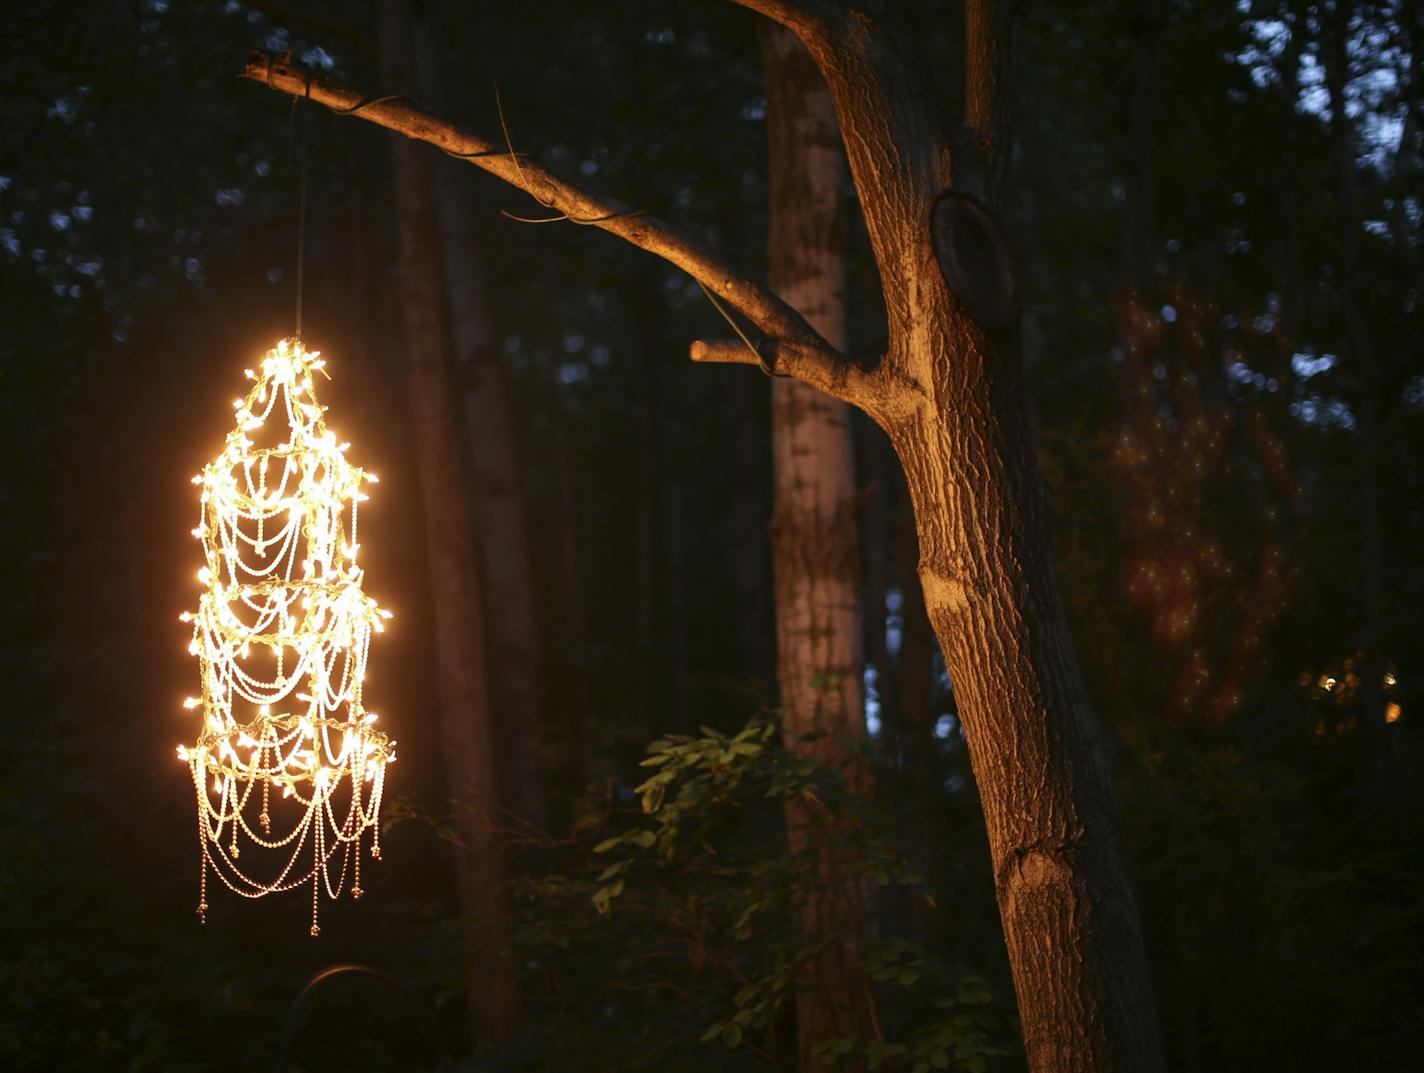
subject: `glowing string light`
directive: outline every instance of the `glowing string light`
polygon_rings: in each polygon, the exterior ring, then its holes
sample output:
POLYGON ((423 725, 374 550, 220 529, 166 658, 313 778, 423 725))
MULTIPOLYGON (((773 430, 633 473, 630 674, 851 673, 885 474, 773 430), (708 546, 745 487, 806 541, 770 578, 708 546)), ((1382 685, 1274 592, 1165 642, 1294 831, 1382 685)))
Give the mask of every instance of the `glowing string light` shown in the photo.
POLYGON ((363 707, 362 692, 371 635, 391 616, 362 591, 364 573, 358 565, 357 516, 364 485, 377 477, 347 463, 344 444, 327 427, 312 382, 325 363, 297 341, 282 340, 247 377, 257 381, 245 398, 235 401, 236 424, 219 455, 193 480, 200 488, 200 521, 193 534, 205 547, 206 563, 197 575, 204 588, 195 613, 180 616, 194 625, 189 651, 199 660, 202 694, 184 705, 202 711, 203 725, 195 746, 177 748, 193 774, 202 857, 198 913, 206 920, 209 871, 238 895, 251 898, 312 885, 312 934, 317 936, 319 895, 361 897, 361 852, 364 835, 371 831, 370 855, 379 859, 379 813, 386 766, 395 760, 394 743, 374 726, 377 716, 363 707), (260 448, 253 437, 280 438, 266 424, 286 421, 285 440, 260 448), (238 862, 254 846, 262 875, 238 862))

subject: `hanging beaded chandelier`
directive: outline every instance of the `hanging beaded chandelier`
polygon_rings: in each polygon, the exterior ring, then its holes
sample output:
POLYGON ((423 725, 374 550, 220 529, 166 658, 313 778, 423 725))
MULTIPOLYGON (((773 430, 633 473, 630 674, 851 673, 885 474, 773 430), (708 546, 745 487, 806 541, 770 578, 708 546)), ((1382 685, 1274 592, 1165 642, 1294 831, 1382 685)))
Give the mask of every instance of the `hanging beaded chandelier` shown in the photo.
POLYGON ((319 933, 318 907, 322 889, 335 900, 349 887, 352 897, 361 898, 361 849, 369 829, 371 857, 380 859, 378 818, 386 765, 395 760, 394 743, 374 726, 378 717, 363 706, 362 691, 370 639, 390 615, 362 590, 364 573, 357 563, 357 513, 363 485, 377 477, 349 464, 315 397, 313 378, 326 364, 295 340, 282 340, 247 377, 256 383, 245 398, 235 401, 236 425, 220 454, 199 473, 201 516, 193 535, 203 543, 207 562, 197 575, 204 588, 196 612, 180 616, 194 625, 189 651, 199 660, 202 694, 184 704, 203 713, 203 726, 195 746, 177 748, 193 774, 202 860, 198 914, 205 921, 209 871, 237 894, 251 898, 311 885, 313 937, 319 933))

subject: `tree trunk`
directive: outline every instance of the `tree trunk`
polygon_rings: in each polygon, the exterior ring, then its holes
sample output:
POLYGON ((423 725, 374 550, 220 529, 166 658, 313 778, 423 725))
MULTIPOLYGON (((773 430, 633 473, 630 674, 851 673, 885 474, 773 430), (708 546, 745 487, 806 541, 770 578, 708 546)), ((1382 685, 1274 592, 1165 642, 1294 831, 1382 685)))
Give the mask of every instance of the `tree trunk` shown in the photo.
POLYGON ((893 767, 900 752, 896 678, 887 638, 887 594, 890 587, 890 483, 893 464, 890 445, 877 427, 862 428, 862 468, 865 490, 861 529, 864 543, 865 578, 864 583, 866 651, 874 671, 875 692, 878 708, 880 747, 893 767))
MULTIPOLYGON (((792 378, 777 378, 772 385, 773 506, 772 532, 779 682, 787 748, 815 756, 846 775, 854 792, 869 793, 869 771, 841 742, 865 738, 863 699, 856 497, 849 407, 792 378), (802 739, 813 732, 823 736, 809 743, 802 739)), ((792 32, 770 25, 763 38, 771 192, 769 277, 772 288, 833 345, 843 348, 846 334, 844 300, 843 159, 833 105, 818 70, 792 32)), ((840 875, 828 846, 820 846, 822 876, 807 898, 798 923, 802 945, 819 949, 803 966, 796 1001, 801 1069, 821 1069, 811 1055, 815 1044, 832 1037, 861 1035, 869 1018, 856 941, 861 933, 865 899, 840 875)), ((788 825, 793 852, 807 851, 811 827, 802 805, 788 807, 788 825)))
MULTIPOLYGON (((919 551, 913 508, 903 474, 894 466, 895 499, 893 524, 896 543, 897 579, 901 594, 901 631, 896 694, 902 778, 912 796, 935 794, 934 781, 940 778, 939 744, 934 735, 935 725, 934 697, 936 640, 927 615, 917 573, 919 551)), ((944 890, 942 881, 951 871, 937 856, 936 829, 943 826, 924 809, 900 810, 899 825, 911 868, 928 882, 931 890, 944 890)), ((940 916, 913 890, 906 895, 906 916, 911 934, 922 941, 933 939, 940 916)))
POLYGON ((502 765, 501 803, 521 821, 542 831, 548 820, 539 733, 543 720, 541 659, 532 566, 506 373, 487 293, 468 181, 451 162, 436 162, 435 186, 441 230, 443 259, 460 397, 464 404, 468 467, 484 587, 490 683, 502 765))
POLYGON ((730 464, 735 472, 732 484, 734 498, 728 517, 729 545, 738 549, 734 567, 734 582, 738 605, 737 625, 742 675, 745 681, 748 706, 753 709, 771 705, 775 665, 774 634, 767 524, 770 500, 765 461, 768 436, 766 410, 767 381, 761 377, 731 377, 724 395, 724 413, 730 445, 730 464))
MULTIPOLYGON (((508 937, 500 839, 494 823, 499 797, 497 746, 488 693, 480 580, 463 469, 461 436, 452 382, 452 363, 443 307, 439 233, 427 151, 414 142, 398 138, 392 148, 399 241, 398 302, 405 336, 414 445, 419 474, 429 587, 434 614, 439 734, 448 792, 457 802, 452 823, 459 842, 454 852, 457 890, 467 938, 469 1001, 477 1042, 502 1038, 512 1031, 518 1013, 514 963, 499 950, 508 937)), ((407 0, 381 0, 380 47, 383 79, 390 92, 419 96, 407 0)))
POLYGON ((1382 649, 1383 555, 1380 524, 1379 481, 1380 372, 1360 299, 1359 236, 1361 228, 1354 126, 1346 110, 1346 87, 1350 77, 1347 47, 1353 6, 1352 0, 1338 0, 1324 12, 1322 49, 1331 114, 1330 122, 1336 169, 1335 190, 1338 256, 1335 280, 1339 295, 1340 322, 1344 332, 1342 356, 1359 378, 1356 414, 1359 437, 1359 478, 1363 597, 1360 638, 1363 657, 1361 665, 1361 730, 1378 753, 1383 744, 1384 712, 1382 681, 1387 663, 1382 649))
POLYGON ((564 803, 570 819, 577 813, 578 797, 588 788, 591 755, 601 743, 594 737, 588 692, 590 638, 580 535, 584 530, 567 424, 556 376, 551 376, 546 392, 548 423, 548 453, 554 466, 557 509, 557 576, 560 582, 558 602, 561 611, 554 634, 554 649, 560 653, 555 698, 561 735, 560 762, 561 782, 574 800, 564 803))
POLYGON ((910 7, 892 5, 877 17, 809 18, 778 4, 751 4, 797 28, 831 87, 883 286, 890 331, 890 347, 872 384, 845 391, 885 427, 904 467, 915 511, 925 606, 945 656, 984 808, 998 897, 1030 1067, 1036 1073, 1155 1073, 1165 1065, 1137 909, 1127 872, 1104 732, 1087 696, 1054 576, 1045 488, 1034 455, 1024 392, 1014 266, 995 214, 1009 156, 1012 3, 972 0, 967 4, 966 129, 952 152, 920 59, 910 7))

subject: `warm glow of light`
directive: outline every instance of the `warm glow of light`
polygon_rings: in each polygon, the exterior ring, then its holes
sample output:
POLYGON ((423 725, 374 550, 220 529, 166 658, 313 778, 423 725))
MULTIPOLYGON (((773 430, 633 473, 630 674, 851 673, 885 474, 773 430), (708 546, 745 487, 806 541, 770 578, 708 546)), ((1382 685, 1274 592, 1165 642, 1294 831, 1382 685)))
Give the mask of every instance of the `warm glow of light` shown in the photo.
POLYGON ((1385 721, 1390 724, 1398 722, 1402 717, 1402 708, 1397 702, 1389 702, 1385 708, 1385 721))
POLYGON ((203 729, 194 748, 179 747, 178 756, 190 766, 196 791, 202 858, 198 912, 206 918, 206 880, 210 870, 235 892, 250 898, 312 885, 312 935, 319 934, 317 911, 322 888, 335 899, 347 888, 359 899, 362 837, 371 831, 371 856, 380 858, 378 818, 386 765, 395 760, 393 744, 362 706, 362 690, 371 634, 391 616, 363 592, 364 572, 356 565, 358 489, 373 477, 348 463, 314 395, 312 373, 325 365, 298 342, 283 340, 248 375, 255 386, 235 404, 236 424, 220 453, 193 482, 200 486, 201 517, 193 535, 202 542, 207 563, 198 573, 204 589, 198 601, 189 651, 198 657, 203 694, 184 703, 203 712, 203 729), (274 417, 286 422, 284 441, 259 448, 250 437, 274 417), (238 866, 242 850, 254 846, 261 851, 262 878, 238 866), (281 806, 281 822, 273 813, 273 787, 297 806, 281 806))

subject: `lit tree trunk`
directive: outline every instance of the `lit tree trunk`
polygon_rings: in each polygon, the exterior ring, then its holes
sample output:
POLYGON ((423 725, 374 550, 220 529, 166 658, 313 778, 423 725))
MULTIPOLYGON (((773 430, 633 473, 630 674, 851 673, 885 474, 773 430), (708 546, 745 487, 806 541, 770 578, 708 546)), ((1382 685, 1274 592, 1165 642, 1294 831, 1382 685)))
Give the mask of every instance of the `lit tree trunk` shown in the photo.
POLYGON ((1035 1072, 1151 1073, 1165 1068, 1135 898, 1128 880, 1103 728, 1087 696, 1054 576, 1045 489, 1035 458, 1025 401, 1014 268, 996 218, 1009 158, 1012 2, 969 0, 966 12, 966 108, 963 135, 949 144, 918 54, 910 6, 886 5, 874 18, 858 11, 747 1, 797 30, 830 83, 881 277, 890 329, 889 351, 867 385, 854 368, 840 367, 840 394, 866 408, 887 430, 904 467, 915 513, 925 605, 945 656, 984 808, 998 897, 1030 1066, 1035 1072))
MULTIPOLYGON (((488 693, 480 580, 462 460, 463 455, 443 301, 439 233, 427 149, 401 138, 393 146, 393 168, 399 239, 397 298, 406 342, 412 427, 420 484, 428 577, 435 627, 439 737, 448 791, 457 802, 451 824, 460 843, 454 851, 457 889, 467 940, 469 1001, 477 1043, 503 1037, 512 1030, 517 1014, 514 966, 500 950, 507 938, 501 846, 495 823, 499 799, 497 744, 488 693)), ((389 91, 418 96, 407 0, 381 0, 380 42, 383 79, 389 91)))
MULTIPOLYGON (((822 0, 739 0, 796 32, 829 83, 880 276, 889 329, 889 347, 873 369, 855 363, 769 290, 674 226, 562 181, 530 158, 512 160, 498 145, 397 101, 364 105, 362 117, 457 153, 565 214, 622 237, 682 268, 743 315, 765 339, 754 357, 740 341, 701 341, 691 348, 694 361, 744 363, 762 361, 870 414, 889 435, 907 475, 920 546, 919 572, 927 610, 946 657, 984 809, 998 899, 1032 1073, 1157 1073, 1165 1067, 1136 903, 1127 872, 1103 729, 1088 699, 1053 573, 1045 495, 1027 422, 1014 268, 996 219, 1010 141, 1008 90, 1011 2, 967 0, 966 115, 961 136, 953 137, 937 107, 941 94, 919 52, 913 4, 884 0, 873 5, 822 0)), ((307 92, 303 74, 259 55, 249 59, 245 76, 288 94, 307 92)), ((319 80, 309 86, 314 101, 348 110, 366 99, 354 89, 319 80)))
MULTIPOLYGON (((857 511, 849 406, 793 378, 777 378, 772 385, 773 509, 771 528, 779 682, 786 747, 813 755, 846 775, 854 792, 869 792, 869 770, 842 746, 843 739, 864 739, 857 511), (802 737, 814 733, 825 735, 807 744, 802 737)), ((793 33, 771 24, 763 36, 770 174, 769 282, 773 289, 833 346, 844 348, 846 332, 842 148, 831 97, 813 62, 793 33)), ((818 951, 802 968, 797 993, 798 1037, 802 1069, 820 1068, 811 1055, 816 1042, 863 1033, 867 989, 859 967, 855 941, 861 932, 864 901, 855 885, 842 878, 828 848, 822 846, 821 877, 808 896, 798 923, 802 944, 818 951)), ((803 805, 788 806, 788 825, 793 852, 808 850, 810 824, 803 805)))

